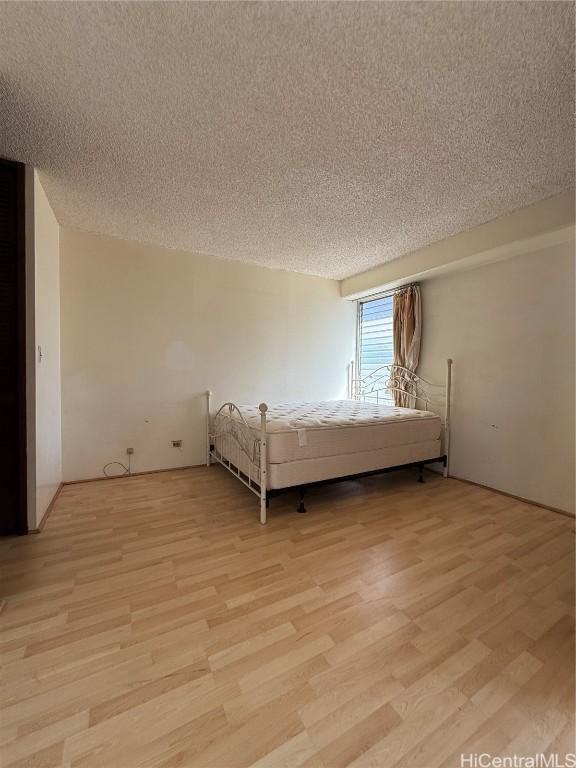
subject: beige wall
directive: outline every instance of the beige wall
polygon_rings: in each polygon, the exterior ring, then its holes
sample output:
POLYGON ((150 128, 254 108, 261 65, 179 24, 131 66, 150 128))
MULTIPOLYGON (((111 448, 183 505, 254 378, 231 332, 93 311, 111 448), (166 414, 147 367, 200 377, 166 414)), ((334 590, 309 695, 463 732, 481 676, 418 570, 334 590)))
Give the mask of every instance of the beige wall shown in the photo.
POLYGON ((423 335, 420 374, 432 380, 443 380, 445 357, 454 357, 454 380, 451 472, 456 476, 484 484, 547 505, 570 511, 574 511, 574 244, 570 242, 473 270, 423 282, 423 335))
POLYGON ((346 366, 352 355, 355 326, 355 305, 340 298, 337 281, 277 271, 63 229, 61 235, 63 446, 64 480, 102 476, 102 466, 112 460, 126 461, 126 447, 134 447, 132 470, 139 471, 203 463, 205 453, 204 390, 212 389, 215 404, 228 399, 238 402, 278 401, 283 399, 334 398, 346 395, 346 366), (182 451, 171 446, 174 439, 183 439, 182 451))
POLYGON ((35 366, 36 482, 35 520, 29 519, 30 528, 39 525, 62 479, 61 428, 60 329, 59 235, 59 227, 37 174, 35 174, 34 192, 35 266, 35 366), (42 347, 42 359, 38 354, 38 346, 42 347))
MULTIPOLYGON (((204 460, 204 389, 213 389, 215 403, 228 399, 247 402, 340 397, 346 392, 346 366, 353 349, 355 303, 340 300, 336 282, 67 230, 61 230, 63 446, 64 480, 99 477, 106 461, 126 461, 126 447, 134 447, 133 471, 198 464, 204 460), (173 439, 183 439, 182 451, 170 446, 173 439)), ((428 280, 423 283, 424 332, 420 374, 432 380, 443 380, 445 357, 455 358, 451 473, 529 499, 566 510, 574 510, 574 242, 549 247, 474 269, 428 280)))

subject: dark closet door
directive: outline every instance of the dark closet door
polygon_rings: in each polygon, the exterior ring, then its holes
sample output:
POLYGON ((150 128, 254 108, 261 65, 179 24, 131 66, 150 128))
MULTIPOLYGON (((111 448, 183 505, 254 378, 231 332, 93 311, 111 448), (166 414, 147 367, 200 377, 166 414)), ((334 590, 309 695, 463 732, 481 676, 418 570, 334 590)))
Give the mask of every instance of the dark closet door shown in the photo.
POLYGON ((25 169, 23 165, 0 159, 0 534, 27 534, 26 471, 26 316, 25 263, 26 259, 25 242, 25 169))

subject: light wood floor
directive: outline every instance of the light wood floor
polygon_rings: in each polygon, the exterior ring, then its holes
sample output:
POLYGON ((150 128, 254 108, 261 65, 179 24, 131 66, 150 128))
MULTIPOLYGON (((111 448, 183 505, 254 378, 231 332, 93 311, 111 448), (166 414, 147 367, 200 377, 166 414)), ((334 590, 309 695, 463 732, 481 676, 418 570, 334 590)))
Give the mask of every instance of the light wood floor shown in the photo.
POLYGON ((3 712, 0 724, 1 766, 107 768, 199 766, 209 768, 275 767, 340 768, 344 766, 459 767, 461 752, 505 754, 562 753, 574 750, 573 520, 469 485, 429 475, 423 486, 408 472, 330 487, 310 493, 307 516, 296 514, 294 495, 273 500, 267 527, 257 524, 257 499, 218 466, 65 487, 42 535, 0 542, 4 565, 3 594, 8 600, 0 617, 3 670, 3 712))

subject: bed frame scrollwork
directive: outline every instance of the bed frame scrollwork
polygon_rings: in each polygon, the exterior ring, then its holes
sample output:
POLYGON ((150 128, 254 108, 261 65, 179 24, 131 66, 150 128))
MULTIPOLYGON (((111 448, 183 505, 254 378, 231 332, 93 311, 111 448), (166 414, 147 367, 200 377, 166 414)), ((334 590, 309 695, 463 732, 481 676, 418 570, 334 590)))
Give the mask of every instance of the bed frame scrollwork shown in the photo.
POLYGON ((224 403, 212 417, 210 412, 211 392, 206 391, 207 407, 206 463, 209 467, 213 458, 231 472, 245 485, 260 498, 260 522, 265 525, 269 500, 267 492, 267 443, 266 422, 267 404, 261 403, 259 407, 261 418, 260 432, 257 437, 247 423, 238 406, 230 402, 224 403))

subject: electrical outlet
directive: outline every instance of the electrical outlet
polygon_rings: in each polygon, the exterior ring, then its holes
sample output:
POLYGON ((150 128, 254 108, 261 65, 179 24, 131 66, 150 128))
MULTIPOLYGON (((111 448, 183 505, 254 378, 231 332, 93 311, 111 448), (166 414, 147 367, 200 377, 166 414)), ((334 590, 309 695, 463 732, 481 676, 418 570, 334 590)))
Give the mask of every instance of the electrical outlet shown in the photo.
POLYGON ((182 440, 173 440, 172 442, 172 446, 176 448, 181 448, 182 446, 182 440))
POLYGON ((127 456, 128 455, 133 455, 134 453, 134 448, 130 447, 126 449, 127 456))

